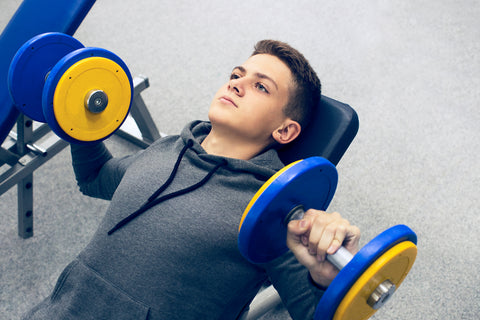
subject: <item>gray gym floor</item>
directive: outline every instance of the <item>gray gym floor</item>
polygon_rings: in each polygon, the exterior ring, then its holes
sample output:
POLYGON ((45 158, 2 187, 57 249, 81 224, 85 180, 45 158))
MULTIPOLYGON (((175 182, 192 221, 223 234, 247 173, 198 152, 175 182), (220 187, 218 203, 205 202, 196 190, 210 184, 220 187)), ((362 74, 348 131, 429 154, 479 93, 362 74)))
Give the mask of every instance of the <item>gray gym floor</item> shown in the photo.
MULTIPOLYGON (((149 77, 152 86, 142 94, 160 130, 169 134, 178 133, 185 123, 193 119, 205 119, 211 98, 228 77, 233 66, 240 64, 247 58, 257 40, 271 38, 285 41, 302 51, 316 69, 323 83, 323 94, 350 104, 359 113, 360 131, 339 165, 339 186, 329 211, 339 211, 362 230, 362 245, 388 227, 400 223, 409 225, 418 235, 418 257, 413 269, 390 303, 375 315, 373 319, 477 319, 480 312, 480 238, 479 233, 480 141, 480 2, 444 0, 432 1, 278 1, 186 1, 98 0, 75 36, 87 46, 103 47, 115 52, 125 60, 134 75, 142 74, 149 77)), ((35 237, 25 240, 17 236, 16 187, 0 197, 0 319, 16 319, 50 293, 60 272, 88 242, 109 203, 82 196, 77 190, 70 164, 70 155, 67 149, 36 171, 34 183, 35 209, 35 237)), ((1 0, 0 31, 6 25, 19 4, 20 0, 1 0)), ((117 137, 113 137, 106 142, 116 156, 136 151, 136 147, 117 137)), ((264 318, 288 319, 286 312, 280 309, 264 318)))

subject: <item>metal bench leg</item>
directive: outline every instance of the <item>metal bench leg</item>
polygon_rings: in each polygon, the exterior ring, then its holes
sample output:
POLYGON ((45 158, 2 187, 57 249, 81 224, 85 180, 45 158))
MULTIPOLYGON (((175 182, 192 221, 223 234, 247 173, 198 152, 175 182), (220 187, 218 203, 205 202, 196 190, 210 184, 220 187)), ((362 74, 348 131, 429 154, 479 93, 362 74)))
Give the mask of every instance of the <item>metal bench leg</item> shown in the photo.
POLYGON ((239 320, 254 320, 259 318, 265 314, 269 311, 281 304, 281 299, 278 293, 272 285, 259 292, 250 304, 249 308, 243 313, 239 320))
POLYGON ((142 91, 149 87, 149 82, 147 77, 136 77, 133 79, 134 85, 134 95, 129 116, 125 121, 121 128, 116 133, 117 135, 143 148, 147 147, 154 141, 161 137, 161 136, 149 112, 143 99, 140 94, 142 91))
POLYGON ((66 147, 69 144, 51 133, 42 143, 42 146, 37 145, 38 140, 51 132, 46 123, 33 131, 33 121, 22 114, 18 117, 17 124, 17 132, 10 131, 9 136, 0 149, 0 165, 10 167, 0 175, 0 195, 17 185, 18 223, 18 235, 23 238, 28 238, 33 236, 33 175, 35 170, 66 147))
POLYGON ((33 174, 29 174, 28 176, 24 178, 17 184, 18 206, 18 235, 22 238, 28 238, 33 236, 33 174))
MULTIPOLYGON (((18 235, 22 238, 28 238, 33 236, 33 172, 19 181, 17 185, 18 223, 18 235)), ((23 155, 28 152, 26 142, 30 142, 32 140, 33 128, 33 121, 24 115, 20 115, 17 121, 17 150, 18 154, 23 155)))

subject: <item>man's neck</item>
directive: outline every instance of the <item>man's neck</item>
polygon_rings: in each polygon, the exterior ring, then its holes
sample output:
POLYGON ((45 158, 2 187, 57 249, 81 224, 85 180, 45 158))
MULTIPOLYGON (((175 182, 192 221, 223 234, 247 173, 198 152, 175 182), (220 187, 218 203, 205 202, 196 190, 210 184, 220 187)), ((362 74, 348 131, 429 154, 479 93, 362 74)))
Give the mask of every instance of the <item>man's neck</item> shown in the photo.
POLYGON ((241 139, 239 139, 233 135, 218 134, 213 128, 212 130, 207 136, 201 144, 205 151, 209 154, 231 158, 246 160, 248 160, 254 157, 261 152, 266 149, 266 146, 260 145, 254 143, 250 143, 241 139))

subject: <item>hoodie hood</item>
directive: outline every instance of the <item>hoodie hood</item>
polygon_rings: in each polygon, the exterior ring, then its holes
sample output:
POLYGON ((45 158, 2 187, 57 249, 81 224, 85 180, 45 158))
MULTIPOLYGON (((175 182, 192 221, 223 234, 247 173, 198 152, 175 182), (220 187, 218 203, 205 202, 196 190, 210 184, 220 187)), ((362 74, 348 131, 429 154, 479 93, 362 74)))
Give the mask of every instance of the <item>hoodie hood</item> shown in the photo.
POLYGON ((185 126, 180 135, 181 138, 184 144, 187 144, 189 140, 193 140, 193 144, 190 149, 197 155, 199 161, 204 161, 216 163, 223 159, 227 162, 226 167, 233 171, 248 172, 254 175, 259 179, 265 181, 269 178, 284 166, 278 155, 276 150, 272 149, 268 149, 249 160, 244 160, 211 155, 206 152, 201 145, 201 144, 211 130, 211 123, 206 121, 194 121, 185 126))

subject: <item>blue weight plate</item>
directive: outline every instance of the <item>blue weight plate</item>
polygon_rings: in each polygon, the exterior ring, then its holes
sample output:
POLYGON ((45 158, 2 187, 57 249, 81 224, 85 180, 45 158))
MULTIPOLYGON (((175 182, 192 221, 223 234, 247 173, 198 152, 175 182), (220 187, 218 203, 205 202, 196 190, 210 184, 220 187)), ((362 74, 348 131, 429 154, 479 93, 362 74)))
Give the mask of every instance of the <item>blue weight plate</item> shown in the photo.
POLYGON ((320 157, 312 157, 301 161, 288 168, 272 181, 270 180, 266 182, 267 187, 263 192, 259 191, 253 198, 254 203, 245 215, 239 231, 238 242, 239 249, 243 256, 253 263, 264 263, 272 260, 287 252, 286 239, 287 227, 284 221, 291 209, 301 204, 306 211, 311 208, 325 210, 332 199, 336 189, 338 176, 335 166, 325 159, 320 157))
POLYGON ((60 33, 46 33, 37 36, 29 40, 18 50, 11 63, 8 74, 8 85, 10 94, 14 104, 19 110, 32 119, 41 122, 46 122, 42 109, 42 93, 47 75, 59 60, 69 53, 84 47, 81 43, 73 37, 60 33))
POLYGON ((109 59, 115 62, 124 70, 128 77, 130 84, 131 97, 130 101, 133 102, 133 81, 129 70, 127 66, 120 57, 109 51, 101 48, 88 47, 86 48, 79 49, 68 54, 59 61, 51 71, 44 88, 42 98, 42 106, 44 116, 51 129, 61 138, 71 143, 80 144, 85 144, 83 145, 94 143, 95 141, 91 142, 81 141, 73 138, 64 132, 56 120, 54 112, 53 103, 54 96, 57 84, 65 72, 76 63, 84 59, 92 57, 101 57, 109 59))
POLYGON ((378 235, 362 248, 353 258, 338 274, 326 290, 317 306, 314 318, 316 320, 328 320, 332 319, 338 306, 341 302, 348 291, 357 280, 370 265, 383 254, 391 248, 404 241, 410 241, 417 244, 417 237, 415 232, 405 225, 397 225, 386 230, 378 235))

